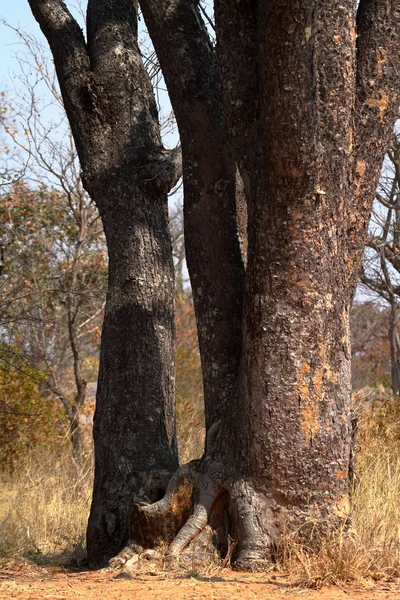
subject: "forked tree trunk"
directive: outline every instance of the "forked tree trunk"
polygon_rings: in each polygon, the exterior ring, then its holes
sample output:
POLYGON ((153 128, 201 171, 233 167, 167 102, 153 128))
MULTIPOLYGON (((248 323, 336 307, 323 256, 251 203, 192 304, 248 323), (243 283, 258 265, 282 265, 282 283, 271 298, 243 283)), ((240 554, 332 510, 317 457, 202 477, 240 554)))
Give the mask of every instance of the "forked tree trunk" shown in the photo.
POLYGON ((152 544, 164 535, 170 543, 169 554, 177 557, 221 510, 227 515, 228 529, 237 541, 236 566, 247 569, 262 568, 272 557, 283 531, 299 531, 310 540, 338 527, 348 514, 348 480, 350 445, 350 373, 349 314, 377 178, 398 108, 399 10, 389 1, 360 1, 356 23, 354 1, 278 1, 219 0, 215 2, 218 50, 230 134, 248 199, 248 257, 245 287, 241 361, 228 412, 210 428, 205 456, 199 463, 182 467, 171 481, 165 498, 156 504, 137 507, 132 518, 142 544, 152 544), (188 501, 193 501, 193 514, 182 524, 188 501), (181 495, 185 485, 194 495, 181 495), (160 532, 160 517, 165 528, 160 532))
MULTIPOLYGON (((177 3, 158 13, 153 3, 153 16, 157 21, 182 16, 180 41, 166 34, 165 41, 192 67, 166 77, 171 90, 186 78, 185 93, 192 90, 191 106, 182 95, 182 141, 191 153, 193 134, 207 143, 212 138, 226 159, 228 179, 200 153, 192 153, 184 172, 189 191, 202 180, 205 194, 191 200, 189 216, 201 228, 190 244, 197 244, 204 281, 218 275, 210 243, 216 239, 233 259, 237 256, 232 208, 213 219, 212 201, 234 172, 232 155, 239 168, 249 204, 249 243, 243 317, 234 286, 227 290, 228 303, 219 310, 217 302, 203 321, 205 330, 216 326, 217 338, 207 330, 201 352, 218 350, 214 403, 221 393, 222 409, 211 405, 206 453, 201 461, 182 467, 172 479, 162 501, 133 509, 133 535, 138 534, 142 545, 170 539, 169 553, 175 557, 218 514, 239 543, 235 561, 243 568, 258 568, 268 561, 283 530, 315 519, 317 530, 338 526, 346 503, 349 454, 349 371, 348 314, 380 165, 398 108, 399 11, 393 0, 360 0, 356 21, 354 0, 283 1, 215 0, 217 39, 227 122, 234 153, 225 147, 225 129, 214 122, 216 137, 209 137, 211 120, 202 128, 204 111, 198 110, 214 87, 200 84, 203 66, 190 49, 204 50, 196 22, 198 15, 177 3), (224 360, 230 377, 233 369, 230 400, 217 382, 224 360), (231 230, 219 236, 220 226, 231 230)), ((84 170, 85 185, 94 198, 103 198, 102 191, 119 190, 99 204, 110 246, 110 287, 103 344, 96 436, 104 435, 102 461, 96 461, 98 489, 104 484, 101 510, 93 506, 87 546, 92 563, 101 564, 124 538, 123 527, 129 493, 141 493, 135 472, 150 474, 145 460, 134 470, 135 450, 125 454, 124 439, 113 426, 113 417, 122 418, 131 441, 136 439, 137 426, 127 422, 120 404, 128 398, 128 385, 145 389, 130 374, 124 344, 130 344, 119 319, 126 296, 123 288, 136 292, 125 256, 137 247, 128 226, 130 214, 140 218, 136 202, 140 190, 155 201, 170 188, 175 173, 173 156, 164 161, 152 95, 137 49, 136 4, 128 0, 89 2, 87 43, 61 0, 28 0, 51 44, 66 106, 84 170), (108 464, 104 452, 109 440, 119 446, 108 464), (105 343, 108 337, 123 343, 116 351, 105 343), (127 212, 127 189, 134 203, 127 212), (133 177, 125 186, 129 168, 133 177)), ((149 349, 154 349, 156 314, 147 323, 145 333, 149 349)), ((221 266, 228 285, 235 280, 236 263, 221 266)), ((141 313, 143 297, 139 295, 128 314, 141 313)), ((148 270, 143 292, 151 290, 152 274, 148 270)), ((208 96, 210 111, 219 110, 219 103, 208 96)), ((141 361, 138 376, 147 375, 146 363, 141 361)), ((160 426, 170 444, 169 427, 160 426)), ((214 378, 212 363, 204 376, 214 378)), ((223 291, 216 286, 216 298, 223 299, 223 291)), ((213 303, 198 304, 207 311, 213 303)), ((206 290, 199 285, 198 298, 206 290)))

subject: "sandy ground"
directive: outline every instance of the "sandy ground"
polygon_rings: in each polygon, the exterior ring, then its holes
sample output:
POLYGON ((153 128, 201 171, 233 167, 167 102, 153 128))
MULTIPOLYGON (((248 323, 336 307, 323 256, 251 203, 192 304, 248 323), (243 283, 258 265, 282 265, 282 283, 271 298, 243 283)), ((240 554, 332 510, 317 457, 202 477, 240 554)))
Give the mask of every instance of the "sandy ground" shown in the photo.
POLYGON ((287 576, 272 573, 262 574, 246 574, 225 570, 216 575, 210 576, 171 575, 167 573, 150 575, 138 575, 131 579, 118 579, 113 572, 69 572, 59 567, 39 567, 30 563, 14 561, 4 565, 0 572, 0 600, 16 599, 21 600, 75 600, 79 599, 96 600, 244 600, 260 599, 278 600, 291 598, 317 600, 400 600, 400 585, 377 586, 369 589, 364 587, 330 587, 314 590, 292 584, 287 576))

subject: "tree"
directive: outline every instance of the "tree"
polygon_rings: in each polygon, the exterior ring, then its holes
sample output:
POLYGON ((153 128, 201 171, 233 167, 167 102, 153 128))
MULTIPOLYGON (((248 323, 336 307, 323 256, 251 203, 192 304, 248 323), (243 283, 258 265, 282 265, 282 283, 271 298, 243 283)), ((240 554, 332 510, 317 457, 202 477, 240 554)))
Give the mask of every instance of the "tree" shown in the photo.
POLYGON ((61 424, 62 420, 59 407, 53 403, 44 403, 40 390, 40 385, 44 375, 39 371, 32 369, 18 348, 12 347, 5 344, 0 344, 0 436, 1 442, 0 449, 0 470, 13 469, 14 465, 27 450, 36 446, 54 447, 56 438, 63 438, 63 430, 61 424))
MULTIPOLYGON (((79 468, 84 457, 84 442, 80 422, 80 415, 86 400, 85 356, 89 348, 94 349, 98 344, 100 327, 103 313, 106 266, 104 241, 97 211, 81 187, 61 193, 53 189, 30 190, 27 185, 19 183, 1 197, 0 216, 0 240, 3 250, 3 268, 0 288, 3 300, 0 310, 0 338, 10 346, 19 349, 15 354, 17 370, 21 352, 31 366, 42 374, 40 385, 44 404, 52 397, 60 402, 65 412, 75 463, 79 468)), ((71 184, 71 179, 65 178, 64 185, 71 184)), ((8 362, 12 352, 6 353, 8 362)))
MULTIPOLYGON (((177 0, 166 3, 142 0, 141 7, 161 64, 179 126, 183 153, 186 249, 198 327, 203 374, 207 436, 204 458, 181 468, 172 478, 163 500, 147 506, 137 505, 133 513, 133 536, 142 543, 153 543, 162 536, 168 539, 170 556, 179 554, 208 521, 215 523, 223 512, 238 543, 235 563, 242 568, 258 568, 270 559, 283 528, 307 530, 335 526, 346 502, 349 453, 350 358, 348 320, 373 196, 383 156, 398 107, 398 11, 390 1, 361 0, 357 12, 354 1, 281 2, 215 1, 219 69, 197 4, 177 0), (179 508, 179 484, 191 480, 195 490, 193 512, 185 523, 188 507, 179 508), (239 210, 245 192, 249 226, 246 276, 240 242, 245 210, 239 210)), ((51 44, 66 105, 84 170, 86 187, 99 204, 110 248, 110 265, 121 282, 127 263, 112 264, 116 231, 122 238, 125 219, 106 223, 110 216, 102 207, 107 180, 100 176, 102 169, 114 176, 115 156, 108 154, 99 136, 89 149, 102 151, 100 160, 91 160, 86 147, 99 110, 113 124, 110 105, 104 107, 101 94, 111 78, 120 81, 113 54, 122 57, 137 21, 133 3, 114 2, 112 23, 103 2, 88 5, 88 62, 84 40, 60 1, 29 1, 51 44), (110 54, 114 62, 99 86, 87 88, 85 76, 110 65, 110 54), (63 18, 62 54, 53 32, 59 14, 63 18), (84 89, 91 112, 80 110, 84 89), (68 86, 79 81, 70 94, 68 86)), ((116 525, 116 505, 109 513, 100 511, 109 530, 108 540, 97 532, 96 551, 92 516, 88 548, 92 562, 102 563, 109 552, 116 525)), ((123 95, 113 97, 115 126, 113 143, 120 149, 128 130, 119 117, 124 115, 123 95)), ((115 378, 101 365, 100 382, 112 390, 124 368, 115 365, 115 378)), ((140 147, 128 146, 142 158, 149 139, 143 126, 140 147)), ((113 396, 113 417, 120 416, 122 397, 113 396)), ((99 452, 98 473, 113 465, 99 452)), ((94 507, 104 506, 95 483, 94 507)), ((124 514, 128 496, 121 494, 118 500, 124 514)), ((138 85, 128 90, 136 106, 138 85)), ((129 444, 123 421, 118 434, 129 444)), ((120 168, 119 181, 126 182, 127 170, 120 168)), ((127 81, 143 81, 138 70, 127 81)), ((141 270, 130 254, 130 269, 141 270)), ((141 395, 147 403, 149 383, 141 395)))
POLYGON ((178 466, 175 431, 174 378, 173 265, 168 227, 167 194, 181 176, 180 150, 167 150, 162 146, 155 100, 149 77, 144 67, 138 46, 137 3, 125 0, 114 3, 88 0, 86 38, 62 0, 29 0, 31 9, 50 45, 65 108, 74 138, 80 162, 84 187, 98 207, 104 227, 109 257, 108 290, 102 334, 100 364, 96 409, 94 420, 95 468, 94 492, 88 531, 88 555, 92 564, 102 564, 120 549, 128 537, 128 512, 132 499, 143 495, 155 501, 163 493, 169 474, 178 466))
POLYGON ((370 300, 366 301, 357 301, 353 302, 350 319, 352 358, 352 388, 354 393, 362 388, 370 388, 382 385, 386 386, 390 385, 390 350, 387 336, 389 319, 388 309, 383 309, 375 301, 370 300))
POLYGON ((400 136, 396 129, 392 136, 390 146, 384 168, 375 197, 374 209, 372 215, 369 234, 368 234, 361 276, 361 282, 374 296, 383 300, 389 307, 389 314, 388 337, 390 345, 391 363, 391 384, 394 395, 398 396, 400 392, 400 349, 399 326, 399 280, 400 262, 398 258, 399 253, 400 231, 399 213, 400 209, 399 185, 400 179, 400 136))
MULTIPOLYGON (((194 512, 170 544, 169 552, 177 555, 213 516, 226 494, 238 544, 236 564, 245 568, 257 568, 270 558, 283 528, 311 533, 336 525, 348 498, 350 379, 349 315, 358 273, 371 205, 389 135, 398 109, 399 11, 392 2, 360 1, 357 11, 354 2, 230 2, 215 0, 216 35, 226 126, 246 193, 248 213, 248 252, 241 325, 231 317, 231 334, 241 355, 228 403, 217 404, 228 388, 226 378, 220 378, 221 394, 211 399, 207 394, 207 376, 203 368, 206 414, 218 413, 219 422, 208 428, 208 448, 197 470, 200 474, 194 512)), ((208 57, 213 54, 196 6, 178 0, 166 3, 141 0, 141 6, 163 70, 181 134, 184 162, 184 193, 190 185, 191 165, 185 145, 185 121, 192 119, 188 146, 194 139, 204 139, 204 122, 196 128, 199 104, 194 111, 192 85, 206 92, 210 107, 217 96, 215 82, 203 87, 204 59, 199 67, 194 48, 208 57)), ((162 502, 140 509, 152 522, 172 509, 173 484, 162 502)), ((226 273, 233 257, 223 251, 220 271, 226 273)), ((185 230, 187 249, 193 247, 195 233, 185 230)), ((232 282, 223 281, 226 298, 231 298, 232 282)), ((199 236, 207 240, 207 226, 203 221, 199 236)), ((200 339, 200 347, 203 361, 207 360, 200 339)))
POLYGON ((7 322, 13 325, 5 328, 11 343, 21 346, 22 338, 25 357, 46 375, 41 385, 43 395, 57 398, 65 411, 75 464, 80 467, 86 450, 80 420, 80 414, 86 402, 86 376, 88 372, 84 365, 89 336, 93 337, 102 321, 105 296, 105 244, 98 211, 83 188, 75 146, 68 125, 55 73, 48 53, 34 36, 25 33, 20 29, 13 29, 22 45, 22 50, 16 54, 19 71, 14 77, 20 87, 10 94, 3 93, 1 123, 9 139, 6 151, 12 162, 20 181, 29 181, 30 188, 26 185, 4 186, 9 192, 2 197, 0 243, 8 266, 3 286, 8 298, 7 322))

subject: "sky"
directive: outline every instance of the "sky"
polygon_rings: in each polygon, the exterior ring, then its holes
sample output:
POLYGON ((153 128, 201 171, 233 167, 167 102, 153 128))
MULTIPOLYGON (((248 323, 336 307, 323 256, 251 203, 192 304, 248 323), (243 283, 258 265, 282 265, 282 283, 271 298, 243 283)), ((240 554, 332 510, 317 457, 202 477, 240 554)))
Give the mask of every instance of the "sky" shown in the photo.
MULTIPOLYGON (((21 27, 26 31, 39 37, 44 39, 36 22, 32 14, 27 0, 0 0, 0 18, 14 27, 21 27)), ((10 87, 9 80, 13 71, 17 70, 18 66, 14 57, 19 47, 16 34, 0 22, 0 84, 2 88, 6 87, 6 89, 10 87)))

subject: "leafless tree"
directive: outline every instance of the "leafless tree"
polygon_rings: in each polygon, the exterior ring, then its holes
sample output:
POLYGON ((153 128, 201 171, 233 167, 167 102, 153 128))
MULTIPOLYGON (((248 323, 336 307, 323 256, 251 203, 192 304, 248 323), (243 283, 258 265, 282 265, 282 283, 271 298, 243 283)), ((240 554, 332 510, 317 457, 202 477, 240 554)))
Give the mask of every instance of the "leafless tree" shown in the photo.
POLYGON ((390 313, 388 331, 388 338, 390 343, 391 365, 391 382, 394 395, 398 396, 400 392, 400 307, 399 303, 400 299, 400 135, 397 128, 392 136, 390 146, 376 193, 361 275, 361 282, 374 296, 379 298, 390 307, 390 313))

